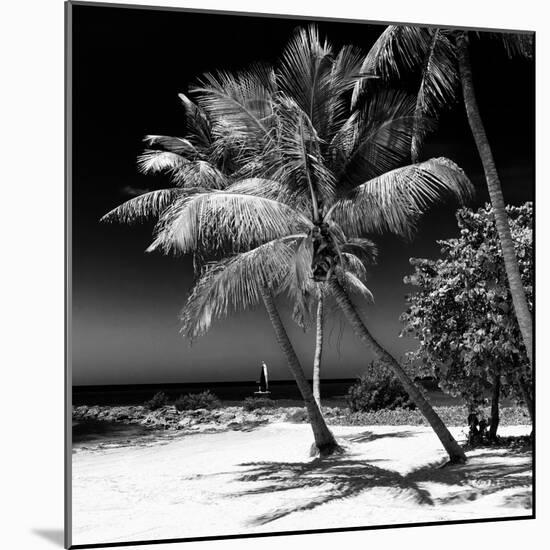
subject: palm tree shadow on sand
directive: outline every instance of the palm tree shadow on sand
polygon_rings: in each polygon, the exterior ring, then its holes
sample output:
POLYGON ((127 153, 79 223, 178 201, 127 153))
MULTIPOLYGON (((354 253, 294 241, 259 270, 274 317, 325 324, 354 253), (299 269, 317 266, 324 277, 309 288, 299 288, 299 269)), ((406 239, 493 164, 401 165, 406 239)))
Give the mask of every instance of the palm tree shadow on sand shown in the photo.
POLYGON ((345 436, 340 439, 353 443, 363 443, 372 442, 379 439, 386 438, 405 438, 410 437, 415 435, 415 432, 406 430, 402 430, 404 431, 400 431, 381 433, 376 433, 371 431, 367 431, 349 436, 345 436))
MULTIPOLYGON (((326 459, 316 459, 310 462, 250 462, 239 465, 247 469, 237 478, 237 482, 258 483, 259 486, 238 492, 234 497, 278 493, 308 488, 322 490, 321 494, 303 501, 285 505, 253 518, 248 522, 248 526, 262 526, 297 512, 311 510, 328 503, 356 496, 373 489, 385 489, 392 492, 396 497, 414 501, 420 506, 437 506, 473 501, 506 490, 519 490, 503 494, 502 506, 530 509, 532 480, 531 475, 531 455, 525 451, 516 452, 508 450, 506 455, 492 449, 485 449, 472 456, 467 464, 447 465, 443 466, 444 462, 428 465, 403 475, 396 471, 383 468, 373 464, 382 460, 371 460, 367 463, 350 455, 336 456, 326 459), (435 497, 430 492, 431 484, 447 486, 449 490, 442 496, 435 497), (511 451, 518 460, 509 461, 511 451)), ((396 432, 389 434, 373 434, 375 439, 386 436, 393 437, 407 437, 406 432, 396 432)), ((350 442, 369 441, 370 432, 350 438, 350 442)))

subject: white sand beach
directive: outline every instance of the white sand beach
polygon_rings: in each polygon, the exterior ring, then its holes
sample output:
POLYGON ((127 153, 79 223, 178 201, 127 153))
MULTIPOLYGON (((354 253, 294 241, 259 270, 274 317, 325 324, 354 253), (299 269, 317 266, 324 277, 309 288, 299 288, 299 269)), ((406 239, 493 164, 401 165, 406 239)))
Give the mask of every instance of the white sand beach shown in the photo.
MULTIPOLYGON (((531 515, 531 453, 501 448, 486 448, 468 452, 468 464, 438 468, 447 456, 430 428, 413 426, 334 426, 333 431, 348 450, 345 454, 321 461, 308 457, 312 438, 309 425, 280 422, 266 425, 251 431, 228 431, 223 433, 180 435, 162 444, 120 447, 95 450, 80 449, 73 456, 73 544, 82 544, 312 529, 380 525, 434 521, 531 515)), ((498 431, 503 436, 529 434, 531 426, 507 426, 498 431)), ((464 430, 457 428, 451 430, 458 439, 464 439, 464 430)))

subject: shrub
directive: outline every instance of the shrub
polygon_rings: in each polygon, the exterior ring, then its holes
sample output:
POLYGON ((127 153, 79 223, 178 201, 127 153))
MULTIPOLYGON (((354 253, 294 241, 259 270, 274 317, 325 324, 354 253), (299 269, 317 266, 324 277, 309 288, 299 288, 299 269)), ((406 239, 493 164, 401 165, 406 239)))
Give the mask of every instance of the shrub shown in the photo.
POLYGON ((286 416, 286 421, 290 422, 299 423, 303 423, 308 421, 308 415, 306 410, 302 408, 289 412, 288 412, 286 416))
POLYGON ((246 397, 243 402, 243 408, 249 412, 257 409, 266 408, 273 408, 275 405, 274 401, 270 398, 266 397, 246 397))
POLYGON ((200 393, 183 395, 178 398, 175 402, 175 406, 178 411, 204 409, 212 409, 220 407, 221 405, 220 401, 216 395, 209 390, 207 390, 200 393))
POLYGON ((354 412, 379 411, 377 410, 387 409, 391 410, 399 408, 415 409, 415 406, 402 386, 389 369, 373 361, 368 367, 365 373, 358 379, 356 383, 349 388, 346 398, 349 409, 354 412))
POLYGON ((156 410, 168 404, 168 396, 164 392, 160 391, 155 394, 152 399, 145 402, 144 405, 151 410, 156 410))

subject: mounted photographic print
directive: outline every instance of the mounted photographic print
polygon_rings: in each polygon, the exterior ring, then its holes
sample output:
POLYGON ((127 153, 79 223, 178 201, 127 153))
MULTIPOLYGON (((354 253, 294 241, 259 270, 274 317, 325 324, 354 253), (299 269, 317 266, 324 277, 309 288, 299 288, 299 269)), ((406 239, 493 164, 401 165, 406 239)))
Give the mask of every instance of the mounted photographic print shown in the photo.
POLYGON ((72 2, 67 4, 67 353, 66 546, 78 548, 164 541, 168 542, 534 517, 532 475, 534 368, 533 338, 534 103, 534 32, 429 26, 72 2))

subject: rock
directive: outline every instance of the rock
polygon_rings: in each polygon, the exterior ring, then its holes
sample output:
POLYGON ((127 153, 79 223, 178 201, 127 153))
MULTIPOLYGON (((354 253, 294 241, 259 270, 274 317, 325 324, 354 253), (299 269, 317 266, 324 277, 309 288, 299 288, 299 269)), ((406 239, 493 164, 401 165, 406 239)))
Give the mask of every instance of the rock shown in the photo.
POLYGON ((230 413, 224 412, 226 413, 223 413, 217 417, 217 421, 221 424, 227 424, 236 418, 236 416, 234 413, 230 413))
POLYGON ((187 427, 193 424, 194 424, 194 420, 188 417, 186 417, 182 419, 176 424, 180 427, 187 427))
POLYGON ((83 416, 87 413, 88 409, 88 408, 85 404, 74 409, 74 415, 79 417, 83 416))
POLYGON ((100 411, 100 409, 98 406, 94 406, 89 408, 85 414, 86 417, 89 418, 93 418, 97 417, 100 411))
POLYGON ((198 409, 190 411, 188 412, 193 416, 205 416, 210 414, 210 412, 208 409, 202 408, 200 409, 198 409))

